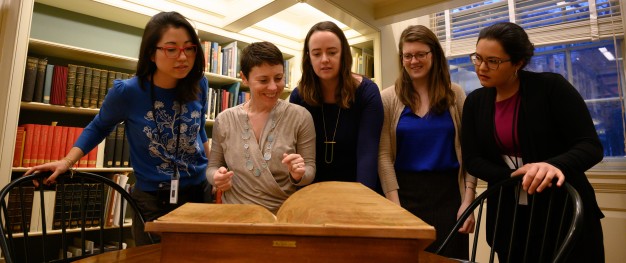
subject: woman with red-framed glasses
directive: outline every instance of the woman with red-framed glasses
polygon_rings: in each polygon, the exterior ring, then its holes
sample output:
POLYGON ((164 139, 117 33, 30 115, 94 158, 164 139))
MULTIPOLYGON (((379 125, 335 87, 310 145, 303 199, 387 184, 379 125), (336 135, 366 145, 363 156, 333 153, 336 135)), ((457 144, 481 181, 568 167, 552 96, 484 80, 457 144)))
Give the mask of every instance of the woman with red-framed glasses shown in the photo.
MULTIPOLYGON (((140 47, 136 76, 126 80, 116 80, 106 96, 99 113, 84 130, 64 159, 33 167, 25 175, 38 171, 54 171, 45 183, 54 183, 58 176, 72 168, 77 161, 97 145, 120 123, 124 123, 131 161, 136 181, 132 194, 147 222, 151 221, 187 202, 205 202, 205 189, 209 188, 205 174, 208 162, 206 155, 209 151, 209 144, 205 129, 205 114, 207 110, 207 98, 208 82, 204 75, 205 64, 203 52, 197 50, 200 45, 198 37, 190 23, 181 14, 174 12, 162 12, 152 17, 146 26, 140 47)), ((133 232, 136 245, 150 244, 149 238, 144 232, 144 225, 136 218, 133 222, 133 232)))

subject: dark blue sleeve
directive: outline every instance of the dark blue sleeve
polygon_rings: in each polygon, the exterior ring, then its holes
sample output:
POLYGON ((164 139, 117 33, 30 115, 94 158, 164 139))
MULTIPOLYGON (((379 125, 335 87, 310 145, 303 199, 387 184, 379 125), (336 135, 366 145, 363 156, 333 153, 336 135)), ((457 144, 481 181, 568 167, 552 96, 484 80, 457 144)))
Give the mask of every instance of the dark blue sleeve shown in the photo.
POLYGON ((300 96, 299 95, 299 91, 297 87, 291 92, 289 99, 289 102, 292 103, 299 105, 302 105, 302 100, 300 96))
POLYGON ((375 83, 369 81, 359 89, 364 89, 362 95, 357 99, 362 100, 363 110, 359 126, 359 133, 357 141, 357 181, 374 190, 376 190, 379 184, 378 167, 378 156, 380 137, 383 121, 383 107, 379 89, 375 83))
POLYGON ((128 105, 132 102, 126 101, 133 96, 126 93, 127 88, 122 80, 114 80, 114 87, 110 89, 105 98, 99 112, 89 124, 84 129, 80 136, 74 144, 74 146, 79 148, 86 154, 102 141, 115 127, 119 123, 126 119, 127 115, 124 105, 128 105))
POLYGON ((203 77, 200 82, 201 96, 203 104, 202 109, 201 120, 201 124, 199 133, 201 140, 202 144, 208 141, 208 138, 206 134, 206 115, 208 107, 208 101, 207 97, 208 89, 208 81, 206 77, 203 77))

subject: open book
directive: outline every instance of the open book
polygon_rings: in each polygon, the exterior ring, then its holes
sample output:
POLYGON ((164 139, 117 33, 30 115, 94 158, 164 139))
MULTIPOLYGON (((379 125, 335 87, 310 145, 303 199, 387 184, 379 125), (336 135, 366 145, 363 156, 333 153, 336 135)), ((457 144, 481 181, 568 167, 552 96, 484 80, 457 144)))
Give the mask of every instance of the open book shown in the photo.
POLYGON ((146 223, 146 231, 159 232, 162 237, 162 260, 167 258, 181 260, 181 255, 189 256, 189 262, 202 259, 198 254, 222 255, 211 259, 228 260, 238 259, 243 260, 267 256, 268 262, 297 261, 296 258, 308 256, 318 259, 322 262, 337 261, 343 259, 370 261, 374 259, 390 262, 408 262, 407 259, 417 258, 419 253, 435 239, 435 229, 404 209, 359 183, 335 182, 323 182, 310 185, 298 191, 287 199, 275 215, 259 205, 239 204, 208 204, 188 203, 155 221, 146 223))

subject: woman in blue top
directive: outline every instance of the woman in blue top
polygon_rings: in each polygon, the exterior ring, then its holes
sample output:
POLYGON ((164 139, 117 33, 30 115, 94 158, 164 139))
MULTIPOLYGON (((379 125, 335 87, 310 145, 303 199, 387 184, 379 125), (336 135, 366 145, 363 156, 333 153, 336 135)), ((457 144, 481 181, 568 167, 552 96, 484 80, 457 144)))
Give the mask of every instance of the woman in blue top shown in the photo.
MULTIPOLYGON (((54 171, 45 183, 54 183, 57 176, 65 172, 100 142, 121 122, 125 122, 125 131, 130 147, 130 156, 136 181, 132 195, 147 221, 154 220, 186 202, 202 202, 207 181, 204 174, 208 163, 205 153, 210 150, 205 130, 206 99, 208 86, 207 80, 204 76, 204 53, 199 51, 200 43, 194 29, 183 16, 175 12, 162 12, 152 17, 146 26, 141 44, 136 76, 127 80, 116 80, 112 89, 108 92, 99 112, 82 133, 66 157, 60 160, 31 168, 26 174, 38 171, 54 171), (177 198, 172 199, 168 198, 171 189, 179 189, 177 198)), ((137 224, 138 220, 133 220, 133 231, 137 246, 149 243, 142 224, 137 224)))
POLYGON ((296 89, 291 93, 290 102, 304 106, 311 114, 314 121, 316 133, 316 166, 317 172, 314 181, 344 181, 359 182, 373 189, 379 189, 380 185, 377 170, 378 149, 383 118, 383 109, 378 86, 370 80, 359 75, 351 73, 352 59, 348 42, 342 30, 334 23, 326 21, 318 23, 312 27, 305 38, 302 59, 302 76, 296 89))
MULTIPOLYGON (((443 50, 435 34, 424 25, 408 26, 401 34, 398 45, 399 55, 399 64, 402 70, 396 81, 395 85, 387 88, 381 92, 385 115, 381 137, 379 157, 379 172, 384 193, 388 199, 401 206, 436 228, 436 239, 426 250, 432 252, 438 248, 460 216, 474 199, 476 183, 476 179, 467 173, 462 164, 460 141, 461 135, 461 116, 465 95, 461 87, 451 82, 446 58, 443 50)), ((468 235, 456 235, 442 254, 448 257, 467 260, 469 245, 468 235)), ((473 231, 475 217, 471 216, 459 231, 466 234, 473 231)))

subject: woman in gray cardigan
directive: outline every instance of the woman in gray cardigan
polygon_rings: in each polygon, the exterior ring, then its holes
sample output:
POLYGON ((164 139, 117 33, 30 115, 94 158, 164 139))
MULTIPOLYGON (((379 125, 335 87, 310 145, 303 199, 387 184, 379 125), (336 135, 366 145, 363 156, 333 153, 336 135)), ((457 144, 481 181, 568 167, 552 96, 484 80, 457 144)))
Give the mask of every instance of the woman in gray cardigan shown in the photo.
MULTIPOLYGON (((437 239, 426 251, 432 251, 436 249, 455 224, 458 217, 475 198, 476 179, 466 173, 461 164, 460 133, 461 112, 465 95, 459 86, 450 82, 446 58, 436 36, 425 26, 409 26, 402 34, 399 42, 400 58, 402 72, 395 85, 382 91, 381 95, 384 109, 384 119, 379 152, 379 172, 383 189, 387 198, 406 209, 429 224, 434 226, 437 231, 437 239)), ((457 235, 448 249, 442 253, 450 258, 468 259, 468 235, 457 235)), ((473 216, 468 219, 459 231, 463 233, 473 232, 474 220, 473 216)))
POLYGON ((241 61, 241 74, 243 83, 250 88, 251 99, 244 104, 227 109, 218 115, 213 126, 213 140, 207 176, 210 183, 223 192, 222 202, 233 204, 258 204, 275 213, 286 199, 296 191, 297 187, 311 183, 315 175, 315 130, 311 115, 305 108, 279 99, 284 87, 284 61, 278 47, 268 42, 251 43, 243 50, 241 61))

